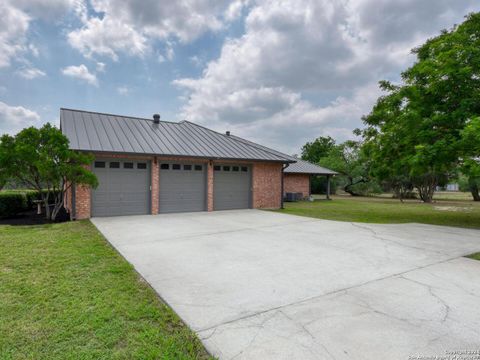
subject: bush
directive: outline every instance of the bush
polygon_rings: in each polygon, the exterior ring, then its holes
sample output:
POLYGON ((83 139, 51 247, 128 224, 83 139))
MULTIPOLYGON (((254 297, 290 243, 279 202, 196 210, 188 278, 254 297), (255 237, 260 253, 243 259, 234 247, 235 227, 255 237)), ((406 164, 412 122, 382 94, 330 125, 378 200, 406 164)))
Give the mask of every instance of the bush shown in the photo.
POLYGON ((18 192, 19 193, 11 192, 0 193, 0 217, 11 217, 16 215, 19 213, 28 209, 27 198, 26 194, 18 192))

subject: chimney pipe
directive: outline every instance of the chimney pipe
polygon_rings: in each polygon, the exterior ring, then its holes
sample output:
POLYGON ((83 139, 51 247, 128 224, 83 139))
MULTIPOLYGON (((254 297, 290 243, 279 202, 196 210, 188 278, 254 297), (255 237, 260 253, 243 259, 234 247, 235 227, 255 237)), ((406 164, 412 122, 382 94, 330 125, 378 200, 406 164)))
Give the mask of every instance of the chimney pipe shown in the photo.
POLYGON ((154 114, 153 116, 154 122, 155 124, 159 124, 160 120, 160 115, 158 114, 154 114))
POLYGON ((226 135, 229 136, 230 136, 230 131, 226 131, 226 135))

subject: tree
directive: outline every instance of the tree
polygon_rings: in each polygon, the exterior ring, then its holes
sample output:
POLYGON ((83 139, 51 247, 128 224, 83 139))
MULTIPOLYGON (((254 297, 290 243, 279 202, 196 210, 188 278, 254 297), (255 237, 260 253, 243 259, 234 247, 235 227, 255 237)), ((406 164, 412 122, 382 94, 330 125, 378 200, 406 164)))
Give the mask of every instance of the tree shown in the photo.
POLYGON ((473 197, 474 201, 480 201, 480 192, 479 194, 480 186, 480 116, 469 121, 461 133, 462 141, 462 148, 464 153, 462 165, 462 173, 466 175, 468 179, 468 187, 473 197))
POLYGON ((368 161, 363 156, 361 150, 361 143, 356 141, 349 140, 341 144, 336 145, 328 152, 327 156, 321 158, 319 162, 320 165, 333 170, 341 174, 345 179, 343 190, 353 196, 359 196, 369 192, 370 189, 364 185, 369 184, 368 169, 368 161))
POLYGON ((56 128, 48 123, 39 129, 32 127, 20 131, 16 136, 4 135, 0 138, 0 167, 5 178, 23 183, 30 188, 38 191, 45 206, 47 219, 54 220, 62 206, 65 194, 74 184, 96 187, 98 183, 95 175, 86 168, 93 160, 93 156, 70 150, 68 139, 56 128), (49 208, 52 202, 53 208, 49 208))
POLYGON ((480 37, 480 13, 469 15, 464 23, 429 40, 423 45, 413 51, 417 58, 414 65, 402 73, 403 85, 394 85, 385 81, 379 84, 387 94, 379 98, 371 113, 363 118, 366 128, 363 132, 364 140, 373 164, 372 170, 378 177, 391 180, 403 178, 415 185, 423 202, 431 202, 436 186, 455 174, 460 163, 463 152, 461 144, 461 132, 469 120, 480 114, 480 37))
POLYGON ((335 140, 329 136, 325 137, 319 137, 312 142, 307 142, 302 148, 302 159, 313 163, 317 164, 319 160, 323 157, 327 156, 329 152, 335 145, 335 140))

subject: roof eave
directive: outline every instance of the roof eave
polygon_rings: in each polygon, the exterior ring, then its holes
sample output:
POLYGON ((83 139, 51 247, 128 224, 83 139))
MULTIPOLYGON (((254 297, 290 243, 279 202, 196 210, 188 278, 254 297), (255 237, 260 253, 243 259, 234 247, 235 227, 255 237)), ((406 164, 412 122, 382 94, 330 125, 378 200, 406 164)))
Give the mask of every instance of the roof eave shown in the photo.
POLYGON ((296 162, 286 159, 272 159, 250 158, 219 157, 210 156, 188 155, 151 153, 127 152, 123 152, 103 150, 94 150, 78 149, 72 148, 71 150, 87 153, 100 154, 108 155, 108 154, 132 156, 150 156, 167 157, 190 158, 210 160, 243 161, 265 162, 284 163, 292 163, 296 162))

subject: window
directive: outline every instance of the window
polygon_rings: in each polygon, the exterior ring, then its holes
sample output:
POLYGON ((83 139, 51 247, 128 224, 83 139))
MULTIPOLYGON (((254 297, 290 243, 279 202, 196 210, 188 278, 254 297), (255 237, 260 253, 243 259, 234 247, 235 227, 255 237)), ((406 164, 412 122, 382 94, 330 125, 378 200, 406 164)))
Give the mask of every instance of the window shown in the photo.
POLYGON ((217 165, 214 166, 214 171, 220 171, 221 169, 221 167, 217 165))
POLYGON ((203 167, 202 165, 195 165, 194 167, 195 171, 202 171, 203 167))
POLYGON ((164 170, 168 170, 169 168, 169 164, 161 164, 160 168, 164 170))
POLYGON ((184 165, 183 168, 185 170, 192 170, 192 165, 184 165))
POLYGON ((242 172, 247 172, 248 170, 248 168, 244 166, 242 166, 241 169, 242 172))
POLYGON ((172 166, 172 170, 179 170, 181 169, 181 165, 179 164, 173 164, 172 166))
POLYGON ((132 169, 134 168, 134 164, 131 162, 125 162, 123 165, 124 168, 127 169, 132 169))
POLYGON ((232 169, 232 171, 238 172, 239 171, 239 167, 237 166, 233 166, 232 169))
POLYGON ((230 166, 223 166, 223 171, 230 171, 230 166))
POLYGON ((109 165, 110 168, 116 168, 114 169, 120 168, 120 163, 118 162, 110 162, 109 165))
POLYGON ((94 166, 96 168, 105 168, 105 162, 103 161, 95 161, 94 166))
POLYGON ((137 169, 147 169, 147 164, 145 163, 137 163, 137 169))

